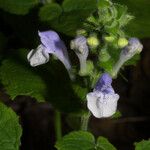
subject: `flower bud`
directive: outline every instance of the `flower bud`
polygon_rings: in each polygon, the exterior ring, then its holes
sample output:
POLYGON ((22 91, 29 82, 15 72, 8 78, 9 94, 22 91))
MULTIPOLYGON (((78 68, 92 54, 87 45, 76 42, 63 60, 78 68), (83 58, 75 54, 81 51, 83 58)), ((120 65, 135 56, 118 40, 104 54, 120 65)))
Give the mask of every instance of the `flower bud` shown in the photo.
POLYGON ((95 48, 99 45, 99 41, 96 36, 89 36, 91 37, 87 38, 87 42, 90 47, 95 48))
POLYGON ((118 41, 118 47, 121 48, 122 48, 128 45, 128 40, 125 38, 119 38, 118 41))

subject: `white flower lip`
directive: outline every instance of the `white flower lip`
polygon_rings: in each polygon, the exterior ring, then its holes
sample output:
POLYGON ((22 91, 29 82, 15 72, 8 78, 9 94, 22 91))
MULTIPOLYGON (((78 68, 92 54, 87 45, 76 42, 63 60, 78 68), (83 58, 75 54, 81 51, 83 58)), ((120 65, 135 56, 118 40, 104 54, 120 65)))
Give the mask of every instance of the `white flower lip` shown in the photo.
POLYGON ((37 67, 36 66, 44 64, 48 62, 49 60, 49 54, 45 51, 43 46, 41 45, 40 45, 36 48, 38 49, 34 49, 29 52, 27 56, 28 61, 29 61, 31 66, 33 67, 37 67))
POLYGON ((112 81, 112 77, 107 73, 103 73, 100 78, 97 82, 95 87, 93 91, 93 92, 88 93, 86 97, 87 99, 87 106, 88 108, 96 118, 103 118, 110 117, 116 112, 118 99, 119 99, 119 95, 115 93, 115 92, 112 86, 111 85, 112 81))
POLYGON ((100 92, 101 91, 93 91, 95 92, 88 93, 87 96, 87 104, 88 108, 96 118, 104 118, 112 116, 116 111, 117 107, 117 102, 119 98, 119 95, 114 93, 108 93, 108 94, 100 92))

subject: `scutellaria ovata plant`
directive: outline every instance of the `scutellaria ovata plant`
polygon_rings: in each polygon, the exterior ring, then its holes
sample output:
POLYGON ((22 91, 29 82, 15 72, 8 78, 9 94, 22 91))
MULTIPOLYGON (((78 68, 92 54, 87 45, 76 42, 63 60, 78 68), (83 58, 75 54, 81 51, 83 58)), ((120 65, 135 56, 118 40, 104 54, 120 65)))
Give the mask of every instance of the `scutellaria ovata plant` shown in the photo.
POLYGON ((87 107, 94 116, 98 118, 103 118, 110 117, 114 115, 117 109, 117 103, 119 99, 119 95, 115 92, 112 86, 112 79, 116 78, 120 70, 128 60, 138 54, 142 51, 143 47, 138 38, 132 37, 127 36, 124 30, 125 26, 134 18, 127 11, 127 7, 114 3, 108 0, 103 0, 98 2, 98 9, 92 14, 87 19, 83 24, 83 28, 76 31, 76 35, 70 42, 70 46, 68 50, 64 43, 56 32, 52 30, 44 31, 38 31, 39 36, 41 42, 37 48, 29 52, 27 57, 30 64, 33 67, 47 63, 49 60, 49 54, 51 54, 58 58, 64 65, 67 70, 71 80, 74 84, 78 75, 86 79, 85 86, 88 86, 89 92, 86 96, 87 103, 87 107), (68 54, 70 50, 73 50, 77 57, 80 65, 79 70, 73 68, 79 68, 72 65, 68 54), (104 66, 109 63, 109 68, 104 66), (118 53, 113 57, 112 53, 118 53))
MULTIPOLYGON (((40 30, 36 32, 39 38, 39 43, 37 44, 35 49, 28 51, 27 58, 30 66, 30 69, 35 66, 38 71, 38 66, 50 65, 50 61, 61 62, 64 66, 64 71, 66 68, 66 77, 68 73, 68 79, 72 89, 78 96, 81 100, 82 106, 82 110, 80 110, 79 115, 81 122, 81 130, 88 130, 88 124, 90 116, 93 116, 97 118, 112 118, 116 114, 117 108, 117 104, 121 96, 115 90, 112 85, 113 79, 117 78, 117 77, 120 72, 131 59, 134 60, 134 57, 138 55, 142 51, 143 47, 139 39, 135 37, 130 37, 126 32, 126 26, 130 25, 130 21, 135 18, 127 12, 127 7, 113 2, 109 0, 97 0, 97 9, 86 18, 83 23, 81 28, 76 30, 74 36, 68 37, 63 39, 64 35, 61 34, 57 28, 53 27, 46 30, 40 30)), ((56 133, 57 139, 61 139, 60 122, 60 112, 54 110, 56 113, 56 133)), ((57 150, 71 150, 71 148, 66 148, 69 144, 71 134, 67 137, 69 138, 66 145, 61 146, 67 136, 59 143, 59 141, 56 145, 57 150), (62 147, 66 147, 63 149, 62 147)), ((73 134, 73 138, 81 139, 79 137, 84 140, 85 137, 90 137, 89 133, 85 132, 78 132, 73 134)), ((42 5, 50 5, 46 3, 51 3, 51 1, 45 0, 41 0, 42 5)), ((58 7, 58 5, 52 3, 52 8, 58 7)), ((28 95, 35 97, 29 94, 32 92, 24 92, 28 95)), ((100 147, 94 145, 94 149, 98 149, 100 147)), ((53 75, 58 74, 52 70, 53 75)), ((53 93, 60 94, 57 91, 53 93)), ((33 92, 36 90, 36 86, 34 85, 35 88, 33 92)), ((87 147, 87 150, 92 148, 87 147)), ((62 105, 64 98, 62 98, 62 105)), ((70 145, 72 144, 70 141, 70 145)), ((60 63, 57 64, 61 65, 60 63)))

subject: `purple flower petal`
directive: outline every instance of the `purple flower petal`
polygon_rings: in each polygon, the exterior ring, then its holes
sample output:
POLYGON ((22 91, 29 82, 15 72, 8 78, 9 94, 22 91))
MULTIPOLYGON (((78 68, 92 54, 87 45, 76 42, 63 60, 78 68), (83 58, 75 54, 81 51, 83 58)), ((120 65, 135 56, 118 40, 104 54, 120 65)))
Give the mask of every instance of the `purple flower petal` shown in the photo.
POLYGON ((54 55, 63 63, 67 70, 70 70, 71 68, 71 66, 67 51, 67 49, 63 41, 62 41, 57 33, 53 31, 49 30, 50 31, 40 32, 39 33, 39 34, 41 42, 44 46, 47 52, 52 54, 54 55))
POLYGON ((114 91, 111 85, 112 81, 112 79, 110 75, 106 73, 102 74, 102 75, 96 84, 96 85, 94 89, 94 90, 101 91, 107 93, 114 92, 114 91))

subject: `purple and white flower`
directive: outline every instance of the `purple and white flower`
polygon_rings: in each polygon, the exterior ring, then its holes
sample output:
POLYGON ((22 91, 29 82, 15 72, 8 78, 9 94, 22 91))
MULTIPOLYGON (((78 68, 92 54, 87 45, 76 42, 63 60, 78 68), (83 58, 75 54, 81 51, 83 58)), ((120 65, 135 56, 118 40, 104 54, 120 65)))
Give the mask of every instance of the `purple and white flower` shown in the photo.
POLYGON ((121 52, 120 57, 120 59, 124 59, 122 60, 126 61, 130 59, 136 54, 137 54, 141 52, 143 48, 143 46, 139 40, 140 39, 134 38, 130 38, 128 42, 128 45, 124 48, 123 49, 121 52))
POLYGON ((87 94, 87 106, 88 108, 91 112, 96 118, 103 118, 112 116, 116 111, 117 107, 117 103, 119 98, 119 95, 115 93, 113 87, 111 86, 112 80, 112 79, 109 74, 105 73, 104 73, 98 81, 93 91, 87 94))
POLYGON ((121 67, 122 67, 124 63, 130 59, 136 54, 138 54, 142 51, 143 47, 143 46, 139 40, 140 39, 134 38, 130 38, 128 42, 128 45, 123 48, 120 54, 119 60, 117 62, 114 67, 112 71, 112 76, 113 76, 115 77, 119 71, 121 67))
POLYGON ((37 49, 33 50, 30 51, 27 57, 28 61, 30 62, 31 66, 36 66, 47 63, 49 59, 49 58, 48 54, 52 54, 58 58, 64 65, 70 74, 71 66, 68 54, 67 49, 64 43, 60 38, 59 36, 55 31, 49 30, 50 31, 38 32, 41 42, 37 49))
POLYGON ((73 49, 78 57, 80 64, 80 73, 83 74, 86 72, 86 63, 89 52, 89 49, 87 43, 87 39, 83 36, 78 36, 73 40, 72 40, 70 45, 71 47, 71 49, 73 49))

